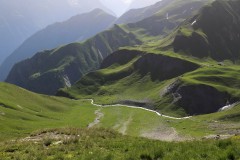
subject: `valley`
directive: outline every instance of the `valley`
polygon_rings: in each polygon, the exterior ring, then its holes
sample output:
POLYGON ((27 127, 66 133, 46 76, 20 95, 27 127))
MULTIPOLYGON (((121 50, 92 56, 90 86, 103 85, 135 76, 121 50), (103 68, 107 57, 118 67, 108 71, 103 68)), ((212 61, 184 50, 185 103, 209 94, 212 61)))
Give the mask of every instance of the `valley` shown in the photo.
MULTIPOLYGON (((36 33, 28 39, 11 55, 14 61, 10 60, 0 68, 0 72, 4 76, 8 75, 5 82, 0 82, 0 160, 16 159, 63 160, 68 159, 139 160, 170 160, 174 159, 181 160, 195 159, 200 160, 206 159, 213 160, 235 160, 240 159, 240 56, 240 0, 162 0, 152 5, 129 10, 119 17, 112 16, 104 7, 72 18, 66 21, 54 24, 36 33)), ((144 4, 144 1, 131 1, 130 7, 144 4)))
MULTIPOLYGON (((239 134, 240 130, 240 124, 238 121, 240 113, 239 104, 231 109, 211 114, 188 117, 173 117, 159 113, 155 111, 133 106, 117 105, 101 105, 95 104, 93 100, 74 100, 63 98, 43 96, 25 90, 17 87, 5 84, 1 84, 1 87, 8 91, 8 97, 5 92, 1 91, 1 94, 5 101, 1 101, 1 121, 5 123, 1 123, 1 140, 17 137, 21 138, 28 135, 35 130, 40 130, 43 128, 73 127, 88 128, 105 128, 112 129, 131 136, 139 136, 150 135, 157 130, 160 135, 164 134, 174 128, 174 132, 178 133, 182 140, 184 137, 192 139, 193 138, 199 139, 209 135, 226 135, 233 136, 239 134), (10 90, 14 90, 18 92, 16 93, 13 98, 10 90), (31 96, 33 100, 28 100, 27 96, 31 96)), ((148 138, 164 140, 164 136, 153 136, 148 136, 148 138)), ((175 137, 172 139, 168 139, 172 141, 175 137)))

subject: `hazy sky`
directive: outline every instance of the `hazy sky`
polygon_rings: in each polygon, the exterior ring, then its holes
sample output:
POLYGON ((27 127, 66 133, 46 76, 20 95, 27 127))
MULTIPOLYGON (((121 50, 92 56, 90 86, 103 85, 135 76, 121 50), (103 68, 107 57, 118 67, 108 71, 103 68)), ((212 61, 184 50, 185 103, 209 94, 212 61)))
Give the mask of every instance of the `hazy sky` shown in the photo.
POLYGON ((115 12, 118 16, 122 14, 128 9, 130 5, 133 0, 101 0, 102 3, 107 7, 115 12))
POLYGON ((127 10, 133 8, 139 8, 147 6, 154 4, 159 1, 162 1, 160 0, 100 0, 104 5, 113 11, 119 16, 125 12, 127 10))

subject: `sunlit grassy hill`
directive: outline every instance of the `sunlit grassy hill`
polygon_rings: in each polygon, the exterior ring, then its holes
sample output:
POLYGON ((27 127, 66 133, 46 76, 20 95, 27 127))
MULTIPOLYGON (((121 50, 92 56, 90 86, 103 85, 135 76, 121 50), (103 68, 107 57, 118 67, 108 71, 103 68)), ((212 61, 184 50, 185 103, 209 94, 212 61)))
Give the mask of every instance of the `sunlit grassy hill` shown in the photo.
POLYGON ((3 140, 6 138, 12 138, 25 136, 34 131, 35 130, 46 128, 66 127, 70 126, 75 127, 85 127, 92 121, 93 121, 95 116, 94 113, 95 107, 88 107, 88 105, 79 105, 79 102, 64 98, 52 97, 37 94, 33 93, 21 88, 5 83, 0 83, 0 139, 3 140))

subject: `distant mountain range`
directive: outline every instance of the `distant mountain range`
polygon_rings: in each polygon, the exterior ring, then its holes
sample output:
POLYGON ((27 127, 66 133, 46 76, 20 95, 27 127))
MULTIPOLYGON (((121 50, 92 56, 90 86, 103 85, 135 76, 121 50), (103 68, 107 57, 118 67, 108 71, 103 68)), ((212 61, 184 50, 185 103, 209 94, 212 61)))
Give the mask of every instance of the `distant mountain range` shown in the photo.
POLYGON ((99 8, 108 12, 112 12, 108 9, 98 0, 91 0, 91 2, 83 0, 43 0, 39 1, 25 0, 1 0, 0 5, 0 55, 1 53, 0 63, 12 52, 27 38, 33 34, 37 31, 47 26, 47 25, 65 20, 77 14, 88 12, 96 8, 99 8))
POLYGON ((113 21, 106 21, 106 17, 105 19, 102 14, 100 17, 97 12, 94 12, 73 17, 73 18, 64 22, 58 23, 51 25, 46 28, 41 30, 34 34, 30 37, 9 56, 5 60, 0 67, 0 80, 5 80, 10 71, 14 64, 23 60, 31 57, 38 52, 48 49, 52 49, 61 45, 77 41, 82 41, 105 29, 110 28, 114 24, 122 24, 133 23, 144 19, 153 15, 173 1, 169 0, 165 0, 160 2, 159 2, 154 5, 138 9, 130 10, 117 19, 113 21), (99 27, 94 27, 98 24, 102 17, 105 21, 101 22, 99 27), (103 23, 104 25, 105 28, 101 28, 103 23), (93 17, 96 21, 91 21, 93 17))
POLYGON ((45 28, 36 33, 30 37, 19 47, 5 60, 0 68, 1 75, 1 79, 5 79, 10 70, 14 64, 27 58, 31 57, 36 53, 45 50, 54 48, 63 45, 77 41, 82 41, 87 39, 104 30, 108 29, 116 19, 115 17, 99 9, 96 9, 91 12, 75 16, 66 21, 56 23, 45 28))

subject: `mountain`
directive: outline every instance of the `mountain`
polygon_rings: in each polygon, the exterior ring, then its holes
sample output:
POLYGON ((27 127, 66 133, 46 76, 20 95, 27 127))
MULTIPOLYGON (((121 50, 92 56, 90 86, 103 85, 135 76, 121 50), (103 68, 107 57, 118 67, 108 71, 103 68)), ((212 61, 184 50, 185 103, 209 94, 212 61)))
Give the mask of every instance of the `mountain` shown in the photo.
POLYGON ((88 13, 78 15, 73 17, 66 21, 53 24, 53 25, 48 26, 42 30, 41 30, 34 34, 26 40, 25 40, 23 44, 19 47, 5 60, 1 66, 0 70, 1 74, 1 79, 6 79, 7 75, 14 64, 23 60, 31 57, 37 52, 58 47, 58 46, 66 44, 77 41, 82 41, 87 39, 102 31, 107 29, 115 21, 115 17, 112 16, 99 9, 96 9, 88 13))
POLYGON ((142 45, 142 47, 133 47, 115 52, 106 58, 101 65, 101 69, 90 73, 85 76, 71 88, 66 88, 59 91, 58 95, 76 98, 93 98, 100 103, 121 103, 141 106, 157 110, 162 113, 181 116, 207 114, 217 112, 223 107, 230 107, 240 100, 239 84, 240 76, 240 68, 237 62, 239 59, 239 45, 235 42, 239 42, 239 14, 239 1, 229 0, 231 1, 216 1, 202 8, 196 15, 192 16, 185 21, 170 34, 161 40, 142 45))
POLYGON ((216 60, 221 61, 228 59, 233 61, 237 61, 240 57, 240 47, 238 44, 240 41, 240 12, 239 7, 240 3, 237 1, 216 1, 210 6, 204 7, 199 14, 186 21, 184 25, 180 27, 174 40, 173 44, 172 44, 175 52, 180 52, 182 51, 196 57, 202 58, 203 57, 210 57, 216 60))
POLYGON ((164 12, 160 12, 150 17, 136 23, 132 23, 125 25, 116 25, 111 29, 105 32, 101 33, 86 41, 87 42, 71 44, 45 52, 39 53, 30 59, 25 60, 15 65, 8 76, 6 81, 20 86, 36 92, 48 94, 55 94, 58 89, 66 86, 70 86, 79 80, 84 75, 87 73, 98 69, 103 59, 120 47, 138 45, 144 43, 153 43, 151 42, 162 38, 177 27, 182 21, 191 15, 205 4, 205 2, 192 0, 194 1, 188 2, 184 1, 178 2, 182 5, 176 5, 173 3, 166 5, 164 12), (170 11, 169 15, 171 18, 166 19, 166 13, 170 11))
POLYGON ((27 38, 39 30, 45 27, 50 24, 57 22, 63 21, 73 16, 81 13, 88 12, 96 8, 99 8, 111 12, 98 0, 91 0, 91 2, 83 0, 43 0, 39 1, 25 0, 10 0, 12 1, 5 0, 1 0, 0 5, 0 36, 1 34, 0 43, 0 55, 1 53, 0 65, 4 59, 9 55, 27 38))
POLYGON ((55 94, 60 87, 69 86, 78 80, 82 76, 86 73, 91 71, 97 69, 101 61, 108 55, 113 51, 118 49, 120 47, 128 45, 133 45, 141 43, 133 34, 126 32, 118 26, 114 26, 112 29, 99 34, 96 36, 84 42, 80 43, 74 43, 70 44, 51 50, 44 51, 38 53, 30 59, 27 59, 15 65, 9 75, 6 81, 13 83, 17 82, 17 85, 22 86, 38 93, 55 94), (51 82, 46 84, 46 81, 51 82), (45 87, 38 87, 43 86, 45 87))

